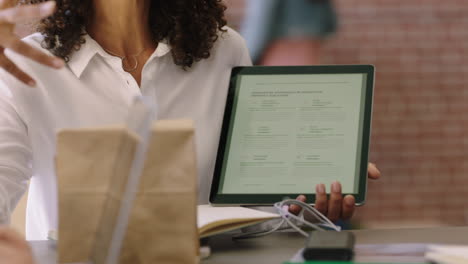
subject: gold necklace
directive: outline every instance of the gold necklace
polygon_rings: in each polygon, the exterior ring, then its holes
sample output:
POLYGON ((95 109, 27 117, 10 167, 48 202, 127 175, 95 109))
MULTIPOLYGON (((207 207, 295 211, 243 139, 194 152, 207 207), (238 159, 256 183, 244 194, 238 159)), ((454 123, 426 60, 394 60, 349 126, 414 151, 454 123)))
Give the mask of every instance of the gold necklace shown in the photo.
POLYGON ((107 49, 103 48, 104 50, 110 54, 119 58, 122 60, 122 66, 124 70, 128 72, 132 72, 136 70, 138 67, 139 63, 137 59, 146 49, 147 48, 145 48, 139 52, 139 53, 127 56, 123 56, 113 52, 107 49), (126 61, 130 62, 129 58, 135 62, 133 67, 127 68, 125 67, 124 62, 126 61))

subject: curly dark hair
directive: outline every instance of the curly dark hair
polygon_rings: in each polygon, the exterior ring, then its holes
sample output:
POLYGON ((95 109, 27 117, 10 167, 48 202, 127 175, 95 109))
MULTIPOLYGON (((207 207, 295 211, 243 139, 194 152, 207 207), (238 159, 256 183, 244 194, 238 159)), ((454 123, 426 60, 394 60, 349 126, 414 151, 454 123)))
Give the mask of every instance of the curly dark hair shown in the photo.
MULTIPOLYGON (((190 67, 196 62, 209 57, 211 49, 218 38, 219 31, 224 32, 223 27, 227 24, 224 14, 226 7, 221 0, 151 0, 149 23, 155 41, 159 42, 165 39, 171 47, 174 63, 184 68, 190 67)), ((85 28, 90 23, 93 14, 92 5, 92 0, 56 0, 57 8, 55 14, 42 20, 37 28, 44 36, 43 47, 49 50, 55 55, 67 61, 72 53, 85 43, 85 28)), ((22 3, 35 3, 41 2, 45 0, 23 0, 22 3)))

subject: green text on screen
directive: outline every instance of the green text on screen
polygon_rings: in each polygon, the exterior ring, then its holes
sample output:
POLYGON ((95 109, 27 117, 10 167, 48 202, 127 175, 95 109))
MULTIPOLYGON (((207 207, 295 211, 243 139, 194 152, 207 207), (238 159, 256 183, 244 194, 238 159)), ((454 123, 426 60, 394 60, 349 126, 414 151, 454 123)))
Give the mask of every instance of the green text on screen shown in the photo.
POLYGON ((262 194, 309 193, 314 192, 316 184, 325 183, 328 189, 332 181, 341 181, 343 193, 356 193, 358 186, 358 168, 360 161, 359 149, 361 144, 360 134, 363 126, 362 114, 364 110, 366 74, 303 74, 299 75, 248 75, 240 76, 237 83, 237 93, 234 102, 221 179, 221 194, 262 194))

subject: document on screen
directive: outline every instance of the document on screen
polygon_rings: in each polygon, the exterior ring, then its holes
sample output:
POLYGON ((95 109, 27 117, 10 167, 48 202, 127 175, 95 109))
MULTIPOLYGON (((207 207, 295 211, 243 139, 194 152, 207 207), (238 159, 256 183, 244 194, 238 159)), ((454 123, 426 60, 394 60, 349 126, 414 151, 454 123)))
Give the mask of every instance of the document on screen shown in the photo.
POLYGON ((310 193, 316 184, 325 183, 328 187, 334 180, 342 183, 344 193, 355 193, 358 187, 357 171, 360 163, 359 151, 362 142, 359 136, 362 130, 363 122, 361 113, 364 111, 366 74, 295 74, 293 75, 243 75, 237 85, 242 87, 234 99, 234 105, 227 141, 229 145, 225 149, 226 158, 222 173, 221 192, 225 194, 244 193, 260 194, 271 193, 310 193))

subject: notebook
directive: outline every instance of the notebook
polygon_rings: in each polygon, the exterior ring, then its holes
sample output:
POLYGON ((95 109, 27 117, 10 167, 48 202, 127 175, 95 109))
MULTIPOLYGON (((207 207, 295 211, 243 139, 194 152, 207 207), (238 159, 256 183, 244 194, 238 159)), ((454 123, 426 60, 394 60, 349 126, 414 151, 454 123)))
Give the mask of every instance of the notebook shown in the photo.
POLYGON ((275 219, 280 217, 279 215, 243 207, 214 207, 210 205, 199 205, 197 209, 197 219, 199 235, 202 238, 222 233, 238 229, 263 222, 269 220, 275 219))
POLYGON ((468 263, 468 246, 462 245, 430 245, 425 255, 426 259, 432 263, 456 264, 468 263))

